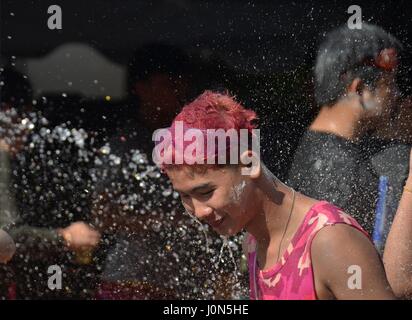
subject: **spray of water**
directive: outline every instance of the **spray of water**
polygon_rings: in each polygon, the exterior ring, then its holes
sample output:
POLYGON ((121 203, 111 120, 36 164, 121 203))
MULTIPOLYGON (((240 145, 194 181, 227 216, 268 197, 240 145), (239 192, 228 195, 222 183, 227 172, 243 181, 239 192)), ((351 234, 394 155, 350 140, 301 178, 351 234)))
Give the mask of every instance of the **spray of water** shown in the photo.
POLYGON ((203 234, 205 239, 206 253, 209 253, 210 251, 210 242, 209 238, 205 229, 205 227, 195 216, 191 214, 190 214, 186 209, 184 213, 187 215, 194 221, 199 225, 199 229, 201 230, 203 234))

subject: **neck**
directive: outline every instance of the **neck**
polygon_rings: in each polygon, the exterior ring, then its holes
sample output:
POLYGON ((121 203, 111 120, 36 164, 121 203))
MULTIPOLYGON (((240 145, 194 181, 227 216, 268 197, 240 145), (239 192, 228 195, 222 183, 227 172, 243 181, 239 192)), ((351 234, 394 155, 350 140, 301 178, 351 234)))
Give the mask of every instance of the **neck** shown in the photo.
POLYGON ((320 112, 312 124, 309 129, 315 131, 330 133, 351 140, 356 139, 358 133, 357 131, 358 125, 357 125, 361 118, 362 112, 361 108, 359 108, 359 101, 355 98, 344 98, 334 105, 332 106, 326 106, 322 107, 320 112))
POLYGON ((247 232, 253 235, 261 247, 268 247, 273 239, 279 239, 283 233, 289 217, 293 202, 293 193, 292 189, 288 187, 278 180, 268 169, 264 168, 259 182, 259 193, 257 197, 259 199, 258 203, 260 203, 257 209, 258 214, 246 228, 247 232))

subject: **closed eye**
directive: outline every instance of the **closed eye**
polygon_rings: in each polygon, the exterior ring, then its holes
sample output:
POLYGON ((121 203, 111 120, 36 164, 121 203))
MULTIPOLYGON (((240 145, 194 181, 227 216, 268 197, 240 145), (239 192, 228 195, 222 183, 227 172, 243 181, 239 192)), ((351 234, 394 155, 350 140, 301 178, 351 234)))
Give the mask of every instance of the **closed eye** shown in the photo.
POLYGON ((187 199, 188 197, 189 199, 189 195, 184 193, 179 193, 181 198, 187 199))
POLYGON ((216 189, 214 189, 204 192, 203 192, 198 193, 202 196, 207 196, 212 194, 215 190, 216 189))

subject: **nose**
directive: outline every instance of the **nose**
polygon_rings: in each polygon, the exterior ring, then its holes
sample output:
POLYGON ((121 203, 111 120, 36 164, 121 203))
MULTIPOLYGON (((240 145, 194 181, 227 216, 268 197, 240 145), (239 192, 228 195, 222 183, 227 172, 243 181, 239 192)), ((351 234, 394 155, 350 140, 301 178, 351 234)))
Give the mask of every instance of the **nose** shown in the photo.
POLYGON ((213 210, 212 208, 203 203, 196 200, 193 200, 194 213, 196 217, 200 220, 204 220, 206 219, 212 214, 213 210))

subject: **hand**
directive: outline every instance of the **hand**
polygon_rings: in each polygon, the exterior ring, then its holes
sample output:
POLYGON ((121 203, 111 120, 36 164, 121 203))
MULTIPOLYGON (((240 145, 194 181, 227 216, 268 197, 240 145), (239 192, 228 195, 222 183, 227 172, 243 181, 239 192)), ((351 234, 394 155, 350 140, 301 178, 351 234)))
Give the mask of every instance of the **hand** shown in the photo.
POLYGON ((0 229, 0 263, 7 263, 13 256, 16 250, 16 248, 15 244, 13 240, 8 233, 0 229))
POLYGON ((100 233, 90 226, 84 222, 80 221, 79 222, 75 222, 65 228, 58 230, 59 234, 64 238, 67 247, 75 251, 82 249, 92 248, 96 247, 99 242, 101 237, 100 233))
POLYGON ((8 144, 3 140, 5 139, 0 139, 0 151, 9 152, 9 148, 10 149, 8 144))

